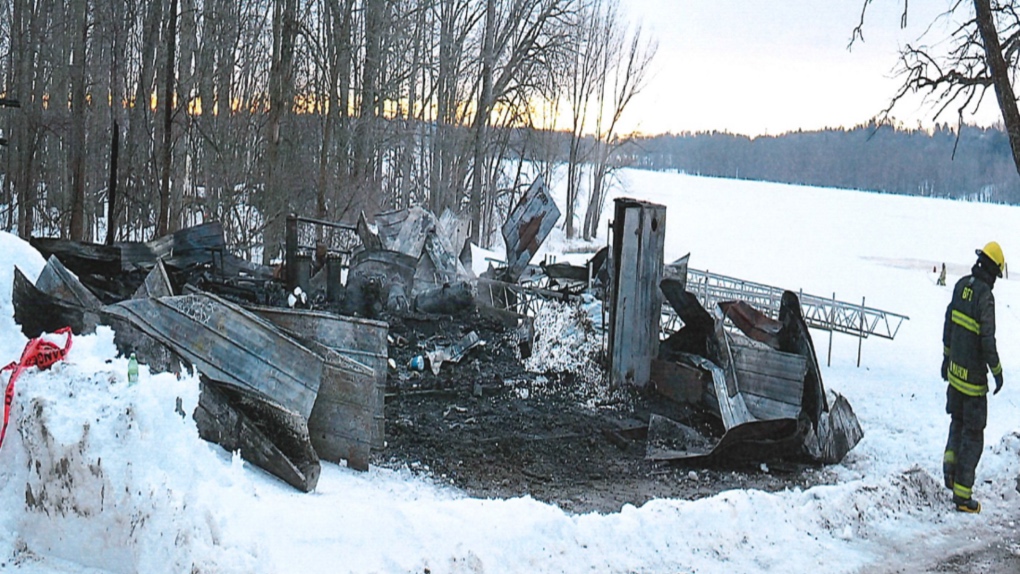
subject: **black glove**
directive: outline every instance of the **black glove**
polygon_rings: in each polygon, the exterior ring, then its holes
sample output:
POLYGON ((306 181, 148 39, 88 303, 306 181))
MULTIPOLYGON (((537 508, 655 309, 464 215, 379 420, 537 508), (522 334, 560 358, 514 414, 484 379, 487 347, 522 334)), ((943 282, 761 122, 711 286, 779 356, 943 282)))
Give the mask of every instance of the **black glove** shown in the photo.
POLYGON ((1000 371, 1000 373, 994 375, 995 384, 995 388, 993 392, 993 395, 998 393, 1002 388, 1003 384, 1003 375, 1000 371))
POLYGON ((948 356, 944 356, 943 361, 941 365, 941 377, 944 381, 948 381, 948 369, 950 360, 948 356))

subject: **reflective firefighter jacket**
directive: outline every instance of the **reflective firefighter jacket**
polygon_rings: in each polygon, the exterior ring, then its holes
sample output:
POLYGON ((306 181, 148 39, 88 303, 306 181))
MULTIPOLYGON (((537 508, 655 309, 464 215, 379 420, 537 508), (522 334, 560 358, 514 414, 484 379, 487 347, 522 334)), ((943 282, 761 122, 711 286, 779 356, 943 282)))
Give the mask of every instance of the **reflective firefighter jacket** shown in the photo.
POLYGON ((984 270, 976 266, 973 273, 960 279, 955 285, 952 300, 946 311, 943 336, 944 352, 949 358, 948 374, 949 384, 964 394, 970 396, 983 396, 988 392, 987 377, 988 368, 995 376, 1002 371, 995 340, 995 310, 991 284, 995 280, 990 277, 986 279, 984 270))

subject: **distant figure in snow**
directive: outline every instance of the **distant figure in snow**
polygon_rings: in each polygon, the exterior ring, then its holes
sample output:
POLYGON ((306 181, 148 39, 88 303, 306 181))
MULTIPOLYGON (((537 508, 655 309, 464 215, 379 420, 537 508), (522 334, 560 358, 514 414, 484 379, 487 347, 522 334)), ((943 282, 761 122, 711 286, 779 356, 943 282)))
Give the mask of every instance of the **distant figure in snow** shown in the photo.
POLYGON ((942 263, 942 267, 941 270, 940 275, 937 281, 937 285, 942 286, 946 286, 946 268, 945 263, 942 263))
POLYGON ((945 486, 953 491, 952 499, 955 509, 962 512, 977 513, 982 509, 980 503, 972 497, 975 471, 983 449, 983 434, 987 419, 988 370, 990 369, 995 381, 994 395, 1003 387, 1002 366, 997 352, 994 298, 992 292, 996 278, 1002 277, 1004 258, 1002 250, 996 242, 989 242, 984 248, 976 250, 978 257, 970 275, 964 276, 955 284, 952 299, 946 310, 943 333, 944 357, 941 368, 941 377, 948 382, 946 411, 951 417, 948 439, 944 454, 943 467, 945 486))

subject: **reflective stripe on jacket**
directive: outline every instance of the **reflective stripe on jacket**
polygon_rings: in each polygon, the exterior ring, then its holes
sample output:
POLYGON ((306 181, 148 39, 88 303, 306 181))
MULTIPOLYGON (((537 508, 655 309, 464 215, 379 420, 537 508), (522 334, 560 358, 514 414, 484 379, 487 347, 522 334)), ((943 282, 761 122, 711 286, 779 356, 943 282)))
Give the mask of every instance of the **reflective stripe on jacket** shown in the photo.
POLYGON ((975 266, 973 273, 960 279, 954 287, 952 300, 946 311, 943 337, 944 351, 950 360, 948 371, 949 383, 962 393, 971 396, 982 396, 988 392, 987 371, 991 370, 994 375, 1000 373, 1002 369, 996 349, 994 297, 991 290, 994 279, 983 277, 985 271, 975 266))

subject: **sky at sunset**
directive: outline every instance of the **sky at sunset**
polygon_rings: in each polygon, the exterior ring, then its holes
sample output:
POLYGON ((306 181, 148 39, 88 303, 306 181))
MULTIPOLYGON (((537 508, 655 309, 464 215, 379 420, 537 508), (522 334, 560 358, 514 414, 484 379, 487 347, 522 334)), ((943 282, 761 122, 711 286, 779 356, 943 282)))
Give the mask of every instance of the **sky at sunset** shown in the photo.
MULTIPOLYGON (((907 43, 914 44, 951 2, 944 0, 910 3, 906 29, 899 26, 904 0, 872 0, 865 18, 864 40, 847 49, 853 28, 859 21, 864 0, 785 0, 778 2, 735 0, 619 0, 632 23, 640 23, 659 40, 659 48, 648 85, 623 118, 625 131, 635 130, 647 133, 718 130, 754 135, 857 125, 883 111, 900 83, 894 76, 898 47, 907 43)), ((895 109, 893 114, 906 125, 916 127, 919 120, 930 126, 931 112, 916 100, 895 109)), ((978 117, 965 117, 965 121, 987 125, 999 118, 991 92, 978 117)), ((948 36, 944 23, 937 23, 921 42, 930 46, 948 36)), ((955 124, 955 112, 939 118, 955 124)))

